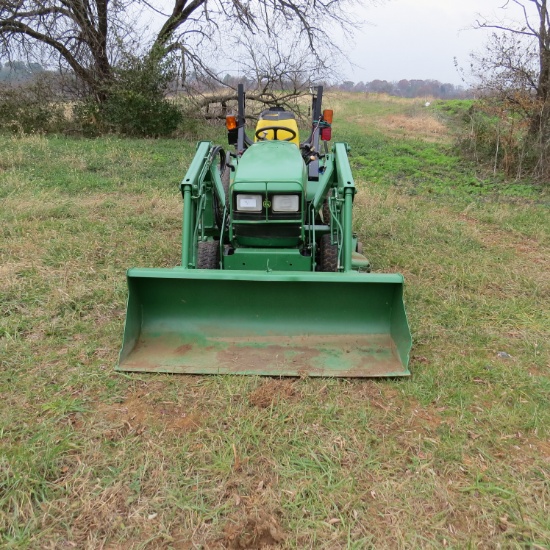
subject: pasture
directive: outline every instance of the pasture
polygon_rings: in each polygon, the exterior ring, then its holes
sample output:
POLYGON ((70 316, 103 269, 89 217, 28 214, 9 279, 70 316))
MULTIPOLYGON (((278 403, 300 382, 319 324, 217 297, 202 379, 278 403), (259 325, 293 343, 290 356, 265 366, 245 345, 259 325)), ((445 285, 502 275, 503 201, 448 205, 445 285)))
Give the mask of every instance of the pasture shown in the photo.
MULTIPOLYGON (((0 542, 6 548, 204 549, 473 548, 550 548, 550 200, 545 192, 519 182, 506 184, 460 157, 454 144, 453 125, 421 102, 342 93, 325 101, 335 112, 333 139, 350 142, 352 166, 360 192, 356 197, 355 228, 375 271, 405 274, 405 301, 414 341, 411 364, 413 376, 406 380, 356 380, 121 374, 113 371, 122 339, 126 294, 125 270, 131 266, 158 267, 178 265, 181 245, 181 197, 177 188, 195 149, 195 140, 84 139, 34 135, 0 136, 0 542)), ((225 143, 224 130, 207 125, 199 138, 225 143)))

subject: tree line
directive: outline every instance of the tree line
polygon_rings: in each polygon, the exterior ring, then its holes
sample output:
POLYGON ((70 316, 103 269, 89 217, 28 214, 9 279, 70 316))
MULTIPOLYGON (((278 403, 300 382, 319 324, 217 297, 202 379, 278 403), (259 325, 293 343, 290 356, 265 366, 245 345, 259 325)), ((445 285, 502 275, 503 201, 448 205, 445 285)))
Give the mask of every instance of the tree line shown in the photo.
POLYGON ((0 83, 13 83, 29 81, 44 70, 42 66, 38 63, 28 63, 21 61, 11 61, 4 64, 0 63, 0 83))
MULTIPOLYGON (((460 99, 472 97, 473 90, 462 86, 449 83, 442 83, 438 80, 404 79, 398 81, 376 80, 366 82, 360 81, 356 83, 348 80, 334 83, 328 82, 316 82, 324 85, 328 89, 350 92, 379 93, 408 98, 425 97, 432 97, 440 99, 460 99)), ((216 78, 206 78, 201 75, 191 73, 187 75, 187 84, 203 91, 221 90, 225 88, 234 89, 240 84, 244 84, 247 89, 255 89, 258 84, 256 79, 245 76, 235 76, 228 73, 220 80, 216 78)), ((0 82, 9 83, 21 83, 31 81, 38 77, 43 76, 46 71, 39 63, 28 63, 21 61, 11 61, 0 65, 0 82)), ((296 84, 294 80, 282 77, 278 86, 280 90, 291 90, 296 84)), ((176 77, 169 83, 168 91, 175 93, 180 89, 185 90, 180 80, 176 77)), ((47 71, 54 78, 61 80, 64 75, 55 71, 47 71)))
MULTIPOLYGON (((0 3, 0 60, 24 59, 42 62, 64 76, 62 83, 63 92, 75 98, 79 118, 102 131, 116 131, 138 135, 159 135, 171 133, 182 120, 183 114, 175 103, 165 100, 174 82, 198 90, 203 80, 220 81, 215 67, 239 62, 248 77, 256 80, 258 98, 270 101, 287 93, 277 94, 281 78, 293 80, 292 96, 302 94, 312 76, 322 78, 330 74, 338 51, 330 37, 332 32, 343 29, 349 34, 355 25, 349 0, 252 0, 245 2, 230 0, 171 0, 161 3, 142 0, 123 2, 104 0, 5 0, 0 3)), ((11 106, 18 106, 9 89, 4 95, 4 102, 11 100, 11 106)), ((13 116, 14 111, 8 107, 3 111, 13 116)))
POLYGON ((391 81, 375 79, 369 82, 361 82, 345 81, 336 87, 341 90, 352 92, 381 93, 405 98, 432 97, 442 99, 458 99, 471 98, 473 94, 472 90, 459 85, 455 85, 450 83, 442 83, 438 80, 404 79, 397 81, 391 81))

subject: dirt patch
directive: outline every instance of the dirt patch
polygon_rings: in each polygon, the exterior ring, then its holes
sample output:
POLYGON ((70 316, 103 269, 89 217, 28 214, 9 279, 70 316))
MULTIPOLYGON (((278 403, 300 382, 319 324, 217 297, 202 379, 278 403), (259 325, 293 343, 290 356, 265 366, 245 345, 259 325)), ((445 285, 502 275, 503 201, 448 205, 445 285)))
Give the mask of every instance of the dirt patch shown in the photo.
POLYGON ((355 389, 354 393, 357 398, 369 403, 370 406, 387 411, 391 410, 395 407, 394 400, 398 398, 401 403, 402 399, 398 391, 393 387, 370 380, 359 380, 353 383, 355 389))
POLYGON ((127 503, 131 493, 130 489, 120 482, 112 486, 104 489, 94 498, 82 498, 76 515, 71 522, 71 530, 74 538, 72 547, 85 547, 85 542, 92 532, 94 538, 104 539, 118 531, 121 525, 128 521, 130 510, 127 503))
POLYGON ((281 401, 286 401, 296 396, 296 390, 295 386, 296 382, 293 380, 269 380, 257 388, 248 395, 248 399, 250 404, 260 408, 266 408, 281 401))
POLYGON ((147 428, 154 426, 170 431, 189 431, 197 429, 201 422, 199 414, 194 411, 187 411, 180 405, 170 402, 149 402, 145 393, 137 393, 128 397, 124 402, 105 406, 100 411, 107 419, 115 424, 106 435, 111 439, 117 439, 133 432, 139 434, 147 428))
POLYGON ((502 457, 507 457, 509 461, 514 453, 521 460, 533 464, 537 458, 543 462, 550 465, 550 442, 531 436, 526 436, 518 432, 519 433, 502 436, 501 440, 510 440, 512 443, 511 448, 506 448, 506 454, 502 457))
POLYGON ((355 397, 361 399, 373 409, 382 411, 382 418, 388 418, 389 422, 380 423, 375 429, 385 434, 404 431, 412 433, 434 434, 439 426, 449 420, 444 415, 447 408, 443 406, 436 406, 435 404, 423 405, 413 397, 403 394, 395 388, 386 384, 372 381, 359 381, 354 392, 355 397))
POLYGON ((550 464, 550 442, 543 440, 538 440, 531 438, 528 443, 529 448, 534 448, 538 454, 542 457, 544 461, 550 464))
POLYGON ((4 279, 14 274, 20 269, 20 265, 19 264, 9 263, 5 263, 7 264, 0 265, 0 276, 4 279))
POLYGON ((420 404, 412 409, 409 424, 413 427, 429 432, 435 430, 442 424, 443 420, 440 413, 446 410, 446 407, 435 408, 431 406, 422 407, 420 404))
POLYGON ((266 547, 279 545, 284 541, 285 535, 276 518, 263 511, 259 511, 256 515, 249 515, 237 523, 233 523, 225 526, 223 539, 220 542, 227 548, 234 550, 259 550, 266 547))

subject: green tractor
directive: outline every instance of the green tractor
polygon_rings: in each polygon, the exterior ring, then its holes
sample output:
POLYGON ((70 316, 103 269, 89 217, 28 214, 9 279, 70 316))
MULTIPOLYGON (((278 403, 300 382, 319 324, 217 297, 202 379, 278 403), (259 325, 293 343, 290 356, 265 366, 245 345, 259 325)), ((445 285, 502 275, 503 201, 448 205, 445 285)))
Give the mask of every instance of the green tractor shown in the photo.
POLYGON ((330 147, 332 111, 321 109, 323 88, 313 89, 311 133, 302 143, 293 113, 275 107, 261 113, 253 140, 245 133, 245 98, 243 88, 238 86, 238 115, 227 117, 228 141, 235 151, 227 152, 210 142, 199 142, 194 158, 181 184, 183 203, 182 265, 171 269, 133 268, 127 271, 129 294, 123 345, 117 370, 180 373, 227 373, 286 376, 331 376, 354 377, 409 376, 408 364, 411 338, 403 302, 403 277, 398 274, 373 274, 352 227, 352 209, 356 190, 344 142, 330 147))

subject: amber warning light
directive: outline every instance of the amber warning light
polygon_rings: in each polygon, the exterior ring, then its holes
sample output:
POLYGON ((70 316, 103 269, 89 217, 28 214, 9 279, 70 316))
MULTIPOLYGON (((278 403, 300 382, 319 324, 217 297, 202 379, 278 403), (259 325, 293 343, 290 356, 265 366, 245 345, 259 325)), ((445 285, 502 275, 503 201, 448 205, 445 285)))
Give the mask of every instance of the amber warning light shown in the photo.
POLYGON ((236 117, 233 115, 228 115, 230 116, 226 116, 226 127, 228 131, 234 130, 237 129, 237 124, 236 117))
POLYGON ((323 111, 323 117, 324 121, 328 123, 328 124, 332 124, 333 120, 333 110, 329 109, 327 109, 323 111))

